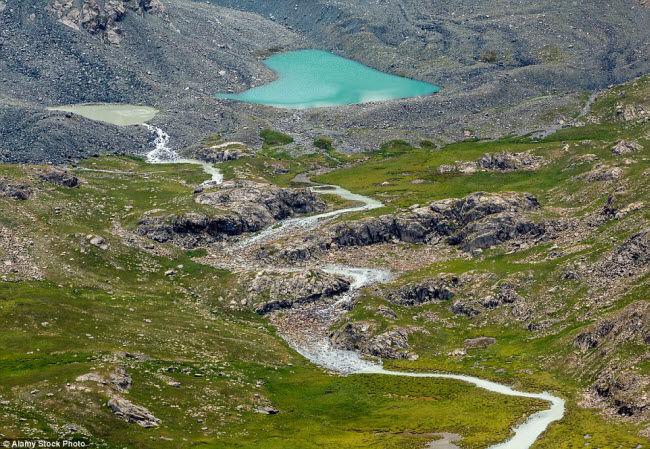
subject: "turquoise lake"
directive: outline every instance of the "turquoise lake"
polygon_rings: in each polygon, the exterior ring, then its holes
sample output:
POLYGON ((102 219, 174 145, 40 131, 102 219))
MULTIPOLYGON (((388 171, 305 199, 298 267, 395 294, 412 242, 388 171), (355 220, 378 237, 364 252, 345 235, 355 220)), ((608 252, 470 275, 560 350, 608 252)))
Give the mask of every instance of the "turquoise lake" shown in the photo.
POLYGON ((278 75, 278 79, 272 83, 254 88, 238 94, 217 94, 217 98, 228 98, 250 103, 255 103, 284 108, 303 109, 380 101, 428 95, 440 91, 440 87, 424 82, 388 74, 375 70, 355 61, 341 57, 325 51, 315 50, 304 50, 275 55, 265 60, 264 64, 278 75))

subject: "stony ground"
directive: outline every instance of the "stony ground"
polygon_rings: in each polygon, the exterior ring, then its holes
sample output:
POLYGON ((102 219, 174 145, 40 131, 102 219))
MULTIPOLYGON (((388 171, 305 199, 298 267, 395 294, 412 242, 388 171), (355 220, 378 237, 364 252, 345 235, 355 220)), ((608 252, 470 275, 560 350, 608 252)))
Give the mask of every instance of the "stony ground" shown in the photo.
POLYGON ((0 12, 2 57, 0 63, 0 162, 59 162, 105 152, 141 154, 150 136, 140 127, 118 128, 46 111, 45 106, 84 102, 125 102, 147 104, 162 110, 154 121, 171 135, 174 148, 187 148, 203 137, 218 133, 260 149, 259 128, 270 127, 290 133, 303 148, 321 134, 334 138, 340 151, 355 152, 377 148, 384 141, 399 138, 415 143, 425 139, 440 143, 462 140, 466 136, 493 137, 536 130, 561 121, 568 121, 578 113, 591 92, 648 72, 650 10, 631 0, 617 0, 606 5, 545 2, 523 7, 519 2, 475 2, 450 5, 400 1, 378 4, 374 2, 254 2, 242 0, 191 2, 178 0, 72 1, 11 0, 0 12), (275 52, 307 47, 327 49, 391 73, 437 83, 445 89, 430 97, 307 111, 287 111, 214 99, 214 92, 238 91, 270 81, 273 77, 260 60, 275 52))

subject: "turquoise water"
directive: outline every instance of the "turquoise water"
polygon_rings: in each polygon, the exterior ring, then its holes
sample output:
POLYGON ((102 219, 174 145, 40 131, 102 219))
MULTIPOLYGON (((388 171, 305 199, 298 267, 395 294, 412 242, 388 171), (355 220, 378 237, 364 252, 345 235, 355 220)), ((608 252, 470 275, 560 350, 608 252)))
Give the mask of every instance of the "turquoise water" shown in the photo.
POLYGON ((217 98, 226 98, 284 108, 301 109, 351 104, 428 95, 440 90, 440 87, 427 83, 384 73, 370 68, 360 63, 321 50, 304 50, 272 56, 263 62, 266 66, 276 72, 279 79, 269 84, 253 88, 238 94, 217 94, 217 98))

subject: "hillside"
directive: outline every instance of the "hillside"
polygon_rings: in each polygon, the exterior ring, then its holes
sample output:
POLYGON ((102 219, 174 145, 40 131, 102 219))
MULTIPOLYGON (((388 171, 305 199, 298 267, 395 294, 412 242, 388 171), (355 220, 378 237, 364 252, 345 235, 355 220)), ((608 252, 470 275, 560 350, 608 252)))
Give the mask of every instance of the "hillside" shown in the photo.
POLYGON ((649 444, 649 271, 650 77, 644 76, 601 93, 585 116, 542 139, 521 135, 493 140, 469 139, 437 148, 432 142, 387 141, 367 152, 345 154, 324 138, 298 152, 288 136, 267 129, 263 151, 253 153, 243 144, 217 137, 196 144, 195 151, 204 161, 217 161, 227 180, 222 184, 207 183, 199 165, 149 164, 134 156, 96 156, 63 168, 33 164, 0 166, 0 432, 4 438, 72 438, 102 447, 425 447, 444 433, 458 434, 457 447, 482 448, 504 441, 522 418, 548 406, 541 400, 499 395, 455 380, 353 374, 344 377, 322 369, 294 350, 307 351, 315 339, 382 361, 388 370, 469 374, 535 392, 546 390, 567 401, 563 418, 551 424, 532 448, 633 447, 649 444), (390 270, 392 278, 356 290, 349 272, 335 272, 330 266, 352 266, 372 270, 390 270), (308 189, 309 181, 340 186, 379 202, 376 208, 338 215, 333 211, 358 206, 359 197, 343 198, 330 188, 308 189), (308 217, 330 212, 331 218, 311 222, 308 217))

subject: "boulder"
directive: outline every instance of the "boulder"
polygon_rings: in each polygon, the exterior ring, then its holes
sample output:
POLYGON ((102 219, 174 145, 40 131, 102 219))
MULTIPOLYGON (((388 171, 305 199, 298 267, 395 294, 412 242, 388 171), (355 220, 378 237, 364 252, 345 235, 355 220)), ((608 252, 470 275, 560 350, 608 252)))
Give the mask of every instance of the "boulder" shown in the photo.
POLYGON ((270 415, 274 415, 279 413, 279 410, 273 407, 267 406, 260 406, 255 409, 255 413, 270 415))
POLYGON ((70 188, 79 187, 79 181, 77 177, 71 173, 67 171, 57 168, 52 167, 38 174, 39 178, 49 183, 70 188))
POLYGON ((498 341, 492 337, 478 337, 476 338, 468 339, 464 340, 463 344, 466 349, 485 349, 491 345, 496 343, 498 341))
POLYGON ((623 140, 621 140, 616 143, 616 145, 610 149, 615 154, 621 155, 628 154, 639 151, 643 150, 642 146, 636 142, 634 142, 623 140))
POLYGON ((117 415, 125 419, 129 423, 136 423, 145 428, 158 427, 161 420, 155 417, 149 410, 144 407, 133 404, 132 402, 118 395, 115 395, 108 401, 107 405, 110 410, 117 415))
POLYGON ((14 199, 20 201, 24 201, 29 199, 33 195, 34 191, 30 185, 23 183, 16 184, 11 182, 8 178, 0 179, 0 197, 5 197, 14 199))

